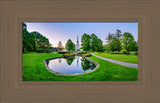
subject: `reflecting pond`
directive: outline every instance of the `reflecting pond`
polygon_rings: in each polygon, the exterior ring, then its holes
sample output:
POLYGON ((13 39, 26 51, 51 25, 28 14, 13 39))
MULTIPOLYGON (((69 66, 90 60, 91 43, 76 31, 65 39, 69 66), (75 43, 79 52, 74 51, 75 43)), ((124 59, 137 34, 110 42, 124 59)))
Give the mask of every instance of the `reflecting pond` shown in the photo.
POLYGON ((52 70, 52 71, 64 74, 71 74, 82 73, 87 72, 92 70, 96 67, 95 64, 94 64, 91 62, 87 60, 83 57, 79 56, 71 56, 73 57, 64 58, 60 58, 54 59, 47 61, 47 64, 50 70, 52 70))

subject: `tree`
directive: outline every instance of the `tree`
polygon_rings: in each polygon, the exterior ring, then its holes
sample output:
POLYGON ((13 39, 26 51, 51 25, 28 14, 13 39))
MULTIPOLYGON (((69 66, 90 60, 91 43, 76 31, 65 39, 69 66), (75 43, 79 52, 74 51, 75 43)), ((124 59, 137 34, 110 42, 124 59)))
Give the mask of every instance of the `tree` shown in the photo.
POLYGON ((62 42, 60 40, 58 44, 58 49, 61 50, 63 49, 62 42))
POLYGON ((108 44, 109 43, 112 41, 114 36, 112 35, 114 34, 109 33, 106 39, 108 44))
POLYGON ((123 49, 129 51, 129 47, 130 43, 134 41, 134 38, 132 34, 128 32, 124 32, 122 40, 123 45, 123 49))
POLYGON ((75 46, 73 42, 72 43, 71 39, 69 39, 66 44, 66 50, 69 51, 74 51, 75 50, 75 46))
POLYGON ((81 48, 85 51, 89 51, 90 49, 90 35, 89 35, 85 33, 82 35, 81 41, 81 45, 82 47, 81 48))
POLYGON ((58 46, 60 48, 62 48, 62 43, 63 42, 59 41, 58 46))
POLYGON ((44 49, 49 48, 49 42, 48 38, 47 38, 38 32, 34 31, 36 32, 30 32, 35 35, 37 40, 37 44, 38 48, 43 48, 44 49))
POLYGON ((23 50, 23 52, 26 51, 33 51, 37 49, 36 46, 36 40, 35 35, 32 34, 27 31, 27 27, 25 23, 23 23, 23 27, 22 36, 23 50))
POLYGON ((120 51, 122 48, 120 40, 115 37, 114 37, 112 41, 111 41, 109 45, 110 45, 110 49, 113 51, 120 51))
POLYGON ((91 34, 91 49, 92 51, 96 51, 98 44, 98 38, 95 34, 91 34))
POLYGON ((53 48, 51 43, 49 43, 49 47, 52 47, 53 48))
POLYGON ((117 29, 116 32, 115 37, 119 39, 120 39, 121 35, 122 36, 121 32, 122 34, 121 30, 117 29))
POLYGON ((129 51, 138 51, 138 49, 137 42, 135 41, 131 41, 133 42, 129 43, 128 48, 129 51))
POLYGON ((22 30, 25 31, 27 30, 27 26, 23 21, 22 26, 22 30))
POLYGON ((36 32, 31 32, 31 33, 27 31, 27 25, 24 23, 22 23, 22 38, 23 48, 23 52, 28 51, 35 51, 39 48, 43 48, 44 49, 49 48, 49 42, 48 38, 47 38, 41 34, 35 31, 36 32))
POLYGON ((109 52, 110 50, 110 44, 107 44, 103 45, 104 52, 105 51, 109 52))
POLYGON ((30 41, 33 47, 33 50, 36 51, 38 47, 37 46, 37 42, 36 35, 33 33, 31 33, 31 36, 30 41))
POLYGON ((96 51, 101 52, 103 51, 103 42, 99 37, 97 40, 97 46, 96 51))

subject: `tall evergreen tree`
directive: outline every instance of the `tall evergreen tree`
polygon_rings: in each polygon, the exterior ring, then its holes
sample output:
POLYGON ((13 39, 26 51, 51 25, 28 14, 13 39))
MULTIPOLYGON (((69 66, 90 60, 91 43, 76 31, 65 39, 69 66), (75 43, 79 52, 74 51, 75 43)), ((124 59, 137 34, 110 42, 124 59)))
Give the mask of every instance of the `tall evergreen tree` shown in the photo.
POLYGON ((113 37, 113 34, 109 33, 107 36, 106 41, 107 39, 107 43, 110 43, 113 39, 114 35, 113 37))
POLYGON ((121 30, 117 29, 115 35, 116 38, 119 39, 121 39, 119 38, 123 35, 122 34, 121 30))

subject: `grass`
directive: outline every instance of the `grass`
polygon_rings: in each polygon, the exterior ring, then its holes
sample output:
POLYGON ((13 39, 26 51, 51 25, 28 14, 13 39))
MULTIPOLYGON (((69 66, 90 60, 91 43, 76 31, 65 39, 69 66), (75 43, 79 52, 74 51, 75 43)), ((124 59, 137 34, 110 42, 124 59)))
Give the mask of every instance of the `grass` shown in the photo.
POLYGON ((122 66, 103 60, 93 56, 89 57, 88 58, 97 62, 100 66, 99 68, 92 72, 80 75, 74 75, 70 76, 54 74, 47 70, 44 64, 44 59, 49 59, 49 58, 61 56, 61 54, 57 54, 49 53, 50 54, 42 53, 27 53, 23 54, 23 81, 137 81, 138 79, 138 69, 122 66))
POLYGON ((138 56, 136 55, 132 55, 118 54, 113 54, 105 53, 101 53, 95 52, 94 54, 99 56, 111 59, 125 62, 138 64, 138 56))

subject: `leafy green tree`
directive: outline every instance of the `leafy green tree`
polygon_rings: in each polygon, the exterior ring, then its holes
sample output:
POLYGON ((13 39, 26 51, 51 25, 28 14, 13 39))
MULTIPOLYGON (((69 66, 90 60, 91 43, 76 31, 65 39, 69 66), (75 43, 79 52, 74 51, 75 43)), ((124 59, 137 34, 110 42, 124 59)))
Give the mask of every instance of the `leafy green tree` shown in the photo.
POLYGON ((95 34, 91 34, 91 49, 92 51, 96 51, 97 50, 98 42, 98 38, 95 34))
POLYGON ((31 34, 30 38, 31 36, 30 40, 33 47, 34 52, 35 51, 39 48, 37 46, 37 42, 36 35, 33 33, 29 33, 31 34))
POLYGON ((81 45, 82 47, 81 48, 85 51, 89 51, 90 49, 90 35, 89 35, 85 33, 84 33, 81 39, 81 45))
POLYGON ((109 52, 110 50, 110 44, 107 44, 103 45, 104 52, 105 51, 109 52))
POLYGON ((104 50, 103 47, 103 42, 99 37, 97 40, 97 44, 96 51, 101 52, 104 50))
POLYGON ((113 51, 120 51, 122 48, 120 40, 115 37, 114 37, 112 41, 111 41, 109 45, 110 45, 110 49, 113 51))
POLYGON ((47 38, 38 32, 34 31, 36 32, 30 32, 36 36, 37 44, 38 48, 42 48, 45 49, 49 48, 50 43, 49 42, 48 38, 47 38))
POLYGON ((128 32, 124 32, 122 40, 123 45, 123 49, 129 51, 129 47, 130 43, 134 41, 134 38, 132 34, 128 32))
MULTIPOLYGON (((33 51, 35 46, 34 47, 35 41, 34 36, 31 35, 27 30, 26 28, 25 30, 26 26, 25 28, 23 27, 22 36, 23 40, 22 38, 23 49, 23 53, 25 51, 33 51)), ((25 24, 23 24, 24 27, 25 24)))
POLYGON ((44 49, 49 48, 50 43, 49 42, 48 38, 47 38, 41 34, 37 32, 31 32, 31 33, 27 31, 27 25, 24 23, 22 23, 22 38, 23 48, 23 52, 28 51, 35 51, 39 48, 40 48, 44 49))
POLYGON ((137 42, 135 41, 133 41, 129 43, 128 48, 129 51, 138 51, 138 49, 137 42))
POLYGON ((73 42, 72 43, 71 39, 69 39, 66 44, 66 50, 69 51, 74 51, 75 50, 75 46, 73 42))

